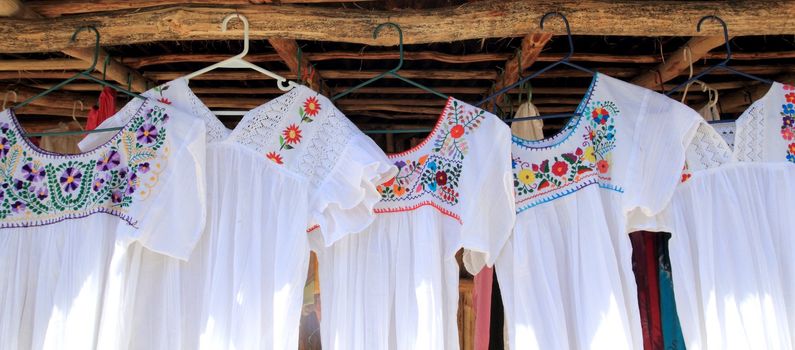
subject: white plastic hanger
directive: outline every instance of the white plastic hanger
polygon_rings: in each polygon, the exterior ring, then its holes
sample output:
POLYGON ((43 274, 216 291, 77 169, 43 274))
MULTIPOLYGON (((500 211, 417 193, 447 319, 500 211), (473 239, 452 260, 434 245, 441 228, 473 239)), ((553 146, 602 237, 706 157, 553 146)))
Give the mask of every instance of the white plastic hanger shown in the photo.
MULTIPOLYGON (((187 81, 195 77, 219 68, 248 68, 254 70, 270 77, 276 80, 278 88, 283 91, 289 91, 298 85, 277 74, 249 62, 243 59, 247 54, 249 50, 249 22, 245 16, 238 14, 230 14, 223 19, 221 27, 222 31, 226 31, 228 26, 229 21, 233 18, 237 18, 243 22, 244 28, 244 44, 243 51, 239 54, 227 59, 204 68, 184 76, 183 78, 187 81)), ((213 111, 217 115, 244 115, 247 111, 213 111)))

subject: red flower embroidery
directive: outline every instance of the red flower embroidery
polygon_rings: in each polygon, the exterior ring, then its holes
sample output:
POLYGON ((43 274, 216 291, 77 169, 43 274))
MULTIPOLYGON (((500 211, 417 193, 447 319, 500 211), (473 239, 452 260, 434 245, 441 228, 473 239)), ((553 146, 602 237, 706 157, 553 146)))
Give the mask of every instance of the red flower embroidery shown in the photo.
POLYGON ((396 178, 394 177, 391 178, 391 179, 386 182, 382 183, 384 184, 382 185, 388 187, 393 185, 391 184, 394 184, 396 178))
POLYGON ((795 85, 785 84, 783 84, 783 89, 788 91, 792 91, 795 90, 795 85))
POLYGON ((785 95, 786 101, 790 103, 795 103, 795 92, 791 93, 789 93, 785 95))
POLYGON ((562 161, 558 161, 553 164, 552 169, 552 173, 557 176, 562 176, 568 172, 568 164, 562 161))
POLYGON ((692 175, 688 173, 683 173, 681 176, 681 182, 686 182, 692 175))
POLYGON ((165 104, 171 105, 172 103, 169 99, 165 97, 162 97, 157 100, 157 101, 165 104))
POLYGON ((790 143, 788 147, 789 147, 789 152, 793 154, 795 154, 795 143, 790 143))
POLYGON ((793 140, 794 137, 795 139, 795 134, 789 129, 791 128, 785 128, 781 130, 781 132, 782 138, 788 141, 793 140))
POLYGON ((609 168, 609 163, 605 160, 600 160, 597 162, 597 166, 599 173, 603 174, 608 172, 609 168))
POLYGON ((286 143, 291 144, 296 144, 300 142, 301 138, 301 131, 297 125, 292 124, 282 132, 286 143))
POLYGON ((435 179, 438 185, 443 186, 447 184, 448 178, 447 174, 446 173, 442 171, 438 171, 436 174, 435 179))
POLYGON ((275 152, 270 152, 266 154, 266 158, 269 159, 277 164, 283 164, 283 161, 282 156, 275 152))
POLYGON ((450 135, 454 138, 459 138, 464 135, 465 130, 463 126, 459 124, 456 124, 450 131, 450 135))
POLYGON ((303 106, 304 107, 304 111, 306 115, 313 116, 317 115, 321 108, 318 99, 313 96, 306 99, 303 106))

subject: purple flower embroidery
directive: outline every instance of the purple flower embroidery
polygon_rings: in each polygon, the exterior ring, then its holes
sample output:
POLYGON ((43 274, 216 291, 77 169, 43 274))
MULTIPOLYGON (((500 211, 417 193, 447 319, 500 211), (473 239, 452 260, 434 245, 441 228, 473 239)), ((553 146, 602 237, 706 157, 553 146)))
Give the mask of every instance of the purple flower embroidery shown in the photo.
POLYGON ((125 194, 130 195, 134 193, 137 187, 137 175, 135 172, 131 172, 129 177, 127 180, 127 187, 125 191, 125 194))
POLYGON ((13 213, 19 213, 24 212, 26 207, 25 203, 24 203, 20 201, 16 201, 11 205, 13 213))
POLYGON ((118 176, 121 178, 126 179, 129 170, 126 166, 119 169, 119 171, 118 176))
POLYGON ((15 189, 18 191, 23 189, 25 184, 22 180, 16 179, 13 180, 14 185, 14 189, 15 189))
POLYGON ((98 174, 96 178, 93 180, 92 185, 92 189, 95 193, 102 189, 104 185, 108 178, 108 174, 98 174))
POLYGON ((5 191, 0 190, 0 201, 2 201, 4 199, 5 195, 5 191))
POLYGON ((98 158, 96 165, 96 169, 102 171, 107 171, 112 169, 118 166, 121 161, 121 157, 119 153, 115 150, 111 150, 103 155, 99 160, 98 158))
POLYGON ((117 204, 122 202, 123 196, 122 192, 118 190, 113 190, 111 194, 111 199, 112 203, 117 204))
POLYGON ((62 185, 65 192, 71 192, 77 189, 79 185, 82 175, 79 170, 72 167, 68 167, 61 175, 60 180, 61 185, 62 185))
POLYGON ((395 162, 394 164, 399 170, 406 165, 406 162, 402 160, 395 162))
POLYGON ((148 162, 144 162, 138 166, 138 171, 139 171, 145 174, 146 173, 150 170, 150 165, 148 162))
POLYGON ((139 142, 143 144, 150 144, 154 142, 157 138, 158 134, 157 130, 155 126, 149 123, 145 123, 138 129, 136 135, 139 142))
POLYGON ((0 138, 0 157, 5 157, 8 153, 10 146, 8 139, 4 137, 0 138))
POLYGON ((4 123, 0 123, 0 130, 2 133, 6 133, 9 130, 10 126, 8 123, 2 122, 4 123))
POLYGON ((35 194, 36 198, 40 200, 44 200, 49 196, 49 192, 47 188, 44 186, 40 187, 42 188, 36 188, 30 187, 30 191, 35 194))
POLYGON ((37 182, 43 179, 46 174, 45 168, 41 167, 36 167, 36 165, 32 163, 28 163, 22 166, 22 170, 25 180, 29 182, 37 182))

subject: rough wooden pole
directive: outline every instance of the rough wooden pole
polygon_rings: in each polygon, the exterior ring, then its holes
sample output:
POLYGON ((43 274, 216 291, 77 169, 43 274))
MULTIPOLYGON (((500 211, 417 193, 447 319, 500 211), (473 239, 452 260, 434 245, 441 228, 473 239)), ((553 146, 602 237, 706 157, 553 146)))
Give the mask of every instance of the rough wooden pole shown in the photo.
MULTIPOLYGON (((748 86, 719 97, 719 106, 722 111, 734 111, 740 108, 745 107, 762 97, 769 91, 770 87, 769 85, 756 82, 751 82, 748 86)), ((795 74, 788 74, 775 77, 773 80, 784 83, 795 84, 795 74)))
MULTIPOLYGON (((303 54, 299 63, 298 56, 299 47, 296 41, 292 39, 287 39, 271 38, 269 41, 271 45, 277 52, 283 62, 287 65, 291 72, 297 76, 300 73, 309 79, 307 82, 310 88, 322 93, 330 90, 324 82, 322 78, 322 74, 318 71, 310 72, 310 67, 314 68, 309 60, 303 54)), ((299 76, 298 79, 303 80, 304 77, 299 76)))
MULTIPOLYGON (((103 64, 108 55, 104 49, 100 49, 95 68, 100 72, 104 72, 106 78, 113 80, 126 87, 129 81, 133 91, 144 92, 151 83, 138 72, 123 65, 114 59, 109 59, 107 67, 103 64)), ((41 16, 28 8, 18 0, 0 0, 0 17, 8 17, 30 19, 39 19, 41 16)), ((64 47, 61 51, 67 55, 76 58, 85 62, 91 62, 93 59, 93 48, 82 48, 64 47)), ((70 31, 69 35, 80 26, 76 26, 70 31)), ((47 45, 47 40, 43 40, 42 43, 47 45)), ((87 68, 85 63, 81 69, 87 68)))
MULTIPOLYGON (((521 45, 515 56, 506 62, 504 71, 497 80, 495 86, 494 91, 498 91, 520 80, 520 74, 535 63, 547 42, 553 37, 548 33, 535 33, 525 36, 522 41, 521 45)), ((496 104, 501 104, 505 95, 500 95, 489 103, 489 110, 496 104)))
MULTIPOLYGON (((257 37, 346 42, 386 46, 395 42, 395 35, 386 34, 372 39, 372 30, 376 24, 389 21, 400 25, 405 34, 404 43, 409 44, 455 41, 496 37, 517 37, 540 31, 539 20, 546 12, 559 11, 567 15, 573 33, 579 35, 684 36, 718 35, 721 30, 714 25, 698 33, 694 25, 706 14, 720 16, 730 25, 733 36, 793 34, 792 20, 795 16, 795 4, 791 1, 765 0, 703 1, 658 1, 651 6, 647 0, 591 0, 576 2, 565 0, 531 1, 507 1, 485 0, 447 8, 404 11, 379 11, 295 5, 241 5, 233 9, 203 6, 170 6, 123 10, 46 19, 5 19, 0 22, 0 52, 52 52, 69 48, 69 37, 76 27, 87 24, 95 25, 102 34, 102 44, 123 45, 161 41, 192 40, 227 40, 240 38, 240 30, 217 31, 218 23, 224 16, 235 12, 246 16, 251 24, 251 35, 257 37)), ((560 21, 550 21, 545 29, 559 35, 565 32, 560 21)), ((85 47, 92 46, 90 38, 80 38, 78 45, 85 47)))
POLYGON ((677 50, 666 58, 665 62, 660 64, 655 68, 640 75, 630 81, 634 84, 648 88, 656 88, 662 85, 666 82, 678 76, 690 66, 694 62, 702 58, 711 50, 719 46, 724 45, 724 36, 709 36, 707 37, 696 37, 692 38, 682 47, 677 50), (689 54, 685 53, 689 50, 689 54))

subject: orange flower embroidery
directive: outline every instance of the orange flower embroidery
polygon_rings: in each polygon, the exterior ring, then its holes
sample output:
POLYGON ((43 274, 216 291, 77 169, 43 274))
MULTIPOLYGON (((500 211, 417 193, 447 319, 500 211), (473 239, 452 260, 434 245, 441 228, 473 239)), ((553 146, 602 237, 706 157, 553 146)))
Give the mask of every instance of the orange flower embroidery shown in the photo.
POLYGON ((313 116, 317 115, 321 108, 318 99, 313 96, 306 99, 303 106, 304 107, 304 111, 306 115, 313 116))
POLYGON ((301 130, 296 124, 292 124, 282 132, 286 143, 292 144, 296 144, 300 142, 301 138, 301 130))
POLYGON ((275 152, 270 152, 266 154, 266 158, 269 159, 277 164, 283 164, 283 161, 282 156, 275 152))
POLYGON ((608 172, 609 168, 609 163, 605 160, 600 160, 597 162, 597 166, 599 173, 603 174, 608 172))

